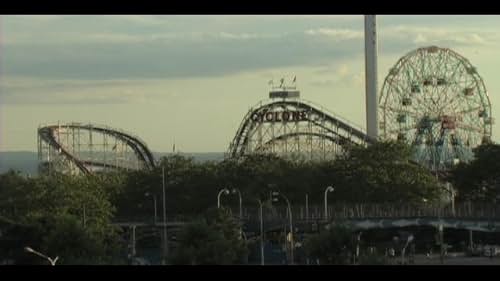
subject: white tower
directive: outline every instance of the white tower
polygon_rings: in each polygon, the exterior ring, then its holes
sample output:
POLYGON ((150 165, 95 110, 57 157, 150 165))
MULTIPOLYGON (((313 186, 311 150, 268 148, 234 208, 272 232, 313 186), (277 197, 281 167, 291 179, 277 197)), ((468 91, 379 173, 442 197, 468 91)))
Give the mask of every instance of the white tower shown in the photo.
POLYGON ((365 76, 366 80, 365 84, 366 90, 366 115, 367 135, 376 140, 378 136, 378 126, 377 109, 378 105, 377 90, 377 45, 376 22, 376 15, 365 15, 364 19, 365 27, 365 76))

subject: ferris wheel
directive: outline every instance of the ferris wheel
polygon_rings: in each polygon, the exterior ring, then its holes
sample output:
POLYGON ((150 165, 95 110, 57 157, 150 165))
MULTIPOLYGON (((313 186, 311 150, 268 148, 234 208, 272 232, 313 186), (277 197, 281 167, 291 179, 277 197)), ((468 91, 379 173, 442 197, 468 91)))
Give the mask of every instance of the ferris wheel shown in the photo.
POLYGON ((491 113, 491 106, 485 86, 475 67, 464 57, 449 49, 430 46, 415 50, 400 59, 390 70, 383 84, 379 101, 379 120, 380 134, 383 139, 395 139, 406 142, 412 146, 414 160, 434 170, 446 170, 459 162, 467 162, 473 158, 472 149, 482 143, 490 141, 493 121, 491 113))

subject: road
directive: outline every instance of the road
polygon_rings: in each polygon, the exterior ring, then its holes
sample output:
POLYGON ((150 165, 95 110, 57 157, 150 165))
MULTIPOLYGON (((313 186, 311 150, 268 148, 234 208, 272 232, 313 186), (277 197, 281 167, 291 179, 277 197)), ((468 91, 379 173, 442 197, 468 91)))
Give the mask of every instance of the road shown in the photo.
MULTIPOLYGON (((444 259, 444 265, 500 265, 500 257, 488 258, 490 257, 467 257, 462 253, 451 253, 444 259)), ((428 257, 424 255, 415 255, 415 265, 441 265, 439 255, 435 255, 428 257)))

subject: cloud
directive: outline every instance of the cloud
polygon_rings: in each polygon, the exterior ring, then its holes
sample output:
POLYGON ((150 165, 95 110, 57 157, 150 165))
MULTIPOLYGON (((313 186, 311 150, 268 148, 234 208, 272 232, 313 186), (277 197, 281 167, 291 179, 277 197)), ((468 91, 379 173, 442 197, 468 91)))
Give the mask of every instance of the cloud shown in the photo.
POLYGON ((379 33, 384 33, 383 37, 393 41, 400 40, 409 40, 416 44, 437 44, 455 46, 477 46, 486 45, 492 43, 498 43, 499 36, 494 32, 486 30, 467 28, 459 28, 419 27, 401 25, 401 26, 392 27, 382 31, 379 33))
POLYGON ((225 39, 245 40, 252 39, 262 38, 264 37, 257 34, 253 34, 243 33, 238 34, 225 32, 220 32, 219 34, 220 38, 225 39))
POLYGON ((356 48, 349 43, 332 44, 323 38, 305 38, 305 33, 280 33, 272 34, 232 33, 226 32, 208 33, 190 32, 188 33, 152 34, 148 35, 100 34, 84 35, 72 42, 70 38, 52 42, 46 40, 47 44, 7 44, 4 48, 4 63, 7 75, 31 76, 36 77, 74 79, 102 79, 159 78, 215 76, 274 67, 283 67, 297 65, 311 65, 329 59, 362 54, 362 44, 358 43, 356 48))
POLYGON ((417 34, 416 38, 412 41, 416 44, 427 43, 428 41, 428 40, 425 36, 421 34, 417 34))
POLYGON ((328 78, 326 79, 317 79, 310 81, 312 82, 307 83, 312 86, 319 87, 327 87, 332 86, 336 84, 336 80, 328 78))
POLYGON ((336 41, 348 40, 357 39, 363 39, 364 37, 364 32, 356 30, 346 29, 341 29, 323 28, 319 28, 317 29, 310 29, 305 31, 305 34, 315 36, 324 36, 331 37, 336 41))
POLYGON ((156 84, 160 81, 108 80, 52 80, 19 77, 4 79, 2 82, 0 98, 3 104, 35 104, 39 105, 60 104, 74 104, 83 105, 106 104, 143 103, 151 102, 159 98, 169 96, 175 96, 165 91, 152 90, 145 92, 143 88, 156 84))
MULTIPOLYGON (((176 16, 92 16, 69 16, 42 20, 43 24, 37 19, 8 17, 4 29, 4 41, 2 61, 3 74, 9 76, 26 76, 50 79, 99 80, 162 79, 221 76, 242 72, 248 72, 278 67, 315 66, 322 64, 340 63, 364 56, 362 16, 331 17, 257 16, 210 16, 198 17, 176 16)), ((429 27, 421 25, 395 24, 387 25, 379 24, 379 48, 384 55, 404 54, 418 47, 433 44, 452 48, 462 46, 485 46, 498 43, 496 32, 484 28, 448 26, 429 27)), ((403 22, 407 18, 381 17, 386 22, 403 22)))
POLYGON ((318 87, 343 86, 351 87, 354 86, 359 87, 362 83, 364 86, 364 72, 357 73, 346 64, 345 63, 337 66, 331 65, 332 66, 323 67, 313 72, 318 75, 309 83, 309 85, 318 87))

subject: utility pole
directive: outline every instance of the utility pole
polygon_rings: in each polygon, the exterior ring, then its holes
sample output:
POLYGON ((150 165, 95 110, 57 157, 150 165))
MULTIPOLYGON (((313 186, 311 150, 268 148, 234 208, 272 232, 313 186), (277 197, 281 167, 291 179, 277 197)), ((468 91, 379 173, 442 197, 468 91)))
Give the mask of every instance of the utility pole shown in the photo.
POLYGON ((83 208, 83 227, 86 228, 86 207, 84 203, 83 208))
POLYGON ((469 230, 469 247, 472 252, 473 249, 473 231, 471 230, 469 230))
POLYGON ((264 250, 264 240, 263 221, 263 204, 261 200, 259 198, 258 200, 260 209, 259 207, 260 228, 260 239, 261 261, 261 265, 265 265, 264 250))
POLYGON ((331 186, 328 186, 325 191, 324 194, 324 220, 327 221, 328 221, 328 207, 327 196, 328 192, 333 192, 334 190, 335 189, 331 186))
POLYGON ((308 199, 308 195, 306 192, 306 201, 305 201, 306 203, 305 208, 306 208, 305 212, 306 216, 306 220, 308 223, 309 219, 309 208, 308 199))
POLYGON ((278 198, 274 196, 280 196, 284 199, 287 204, 288 208, 287 208, 289 215, 289 226, 290 230, 288 238, 286 234, 286 230, 285 233, 285 242, 289 237, 290 246, 290 254, 291 264, 294 265, 294 245, 295 247, 294 241, 294 237, 293 233, 294 231, 293 224, 292 211, 290 202, 286 196, 280 192, 276 191, 275 191, 271 193, 273 197, 273 201, 277 201, 279 199, 278 198))
POLYGON ((441 223, 439 226, 439 231, 440 249, 440 260, 441 264, 444 264, 444 258, 445 250, 443 232, 443 226, 441 223))
POLYGON ((165 170, 163 165, 162 168, 162 176, 163 196, 163 227, 164 247, 164 264, 166 264, 168 256, 168 238, 167 233, 166 214, 166 201, 165 182, 165 170))
POLYGON ((136 255, 136 227, 134 224, 131 228, 132 232, 131 239, 132 240, 131 243, 132 250, 131 253, 132 257, 135 257, 136 255))

